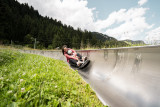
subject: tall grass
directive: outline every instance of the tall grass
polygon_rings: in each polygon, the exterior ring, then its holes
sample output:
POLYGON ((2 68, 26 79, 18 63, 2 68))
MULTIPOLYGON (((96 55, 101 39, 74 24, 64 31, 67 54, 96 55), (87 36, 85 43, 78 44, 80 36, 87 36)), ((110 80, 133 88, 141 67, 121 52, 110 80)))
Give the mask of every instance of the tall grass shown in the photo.
POLYGON ((0 105, 1 107, 6 106, 18 106, 22 107, 29 106, 47 106, 51 107, 51 106, 55 107, 60 106, 68 107, 75 106, 79 107, 88 106, 88 107, 93 106, 103 106, 94 93, 88 84, 84 82, 76 71, 74 71, 65 63, 63 61, 55 60, 54 59, 36 55, 27 54, 23 54, 15 51, 7 50, 0 50, 0 96, 1 94, 0 101, 0 105))

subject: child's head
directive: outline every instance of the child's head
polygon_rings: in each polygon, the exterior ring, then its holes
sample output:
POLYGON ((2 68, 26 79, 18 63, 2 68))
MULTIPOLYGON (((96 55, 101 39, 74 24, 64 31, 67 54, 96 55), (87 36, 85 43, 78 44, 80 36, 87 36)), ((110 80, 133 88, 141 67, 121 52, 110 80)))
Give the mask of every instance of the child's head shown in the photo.
POLYGON ((70 55, 73 53, 71 52, 73 51, 69 50, 66 52, 70 55))

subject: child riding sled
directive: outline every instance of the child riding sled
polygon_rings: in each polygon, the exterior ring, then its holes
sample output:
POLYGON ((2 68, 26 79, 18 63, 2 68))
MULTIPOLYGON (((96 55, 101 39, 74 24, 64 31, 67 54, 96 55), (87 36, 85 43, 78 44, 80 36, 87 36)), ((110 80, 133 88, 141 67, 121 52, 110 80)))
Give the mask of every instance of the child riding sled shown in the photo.
POLYGON ((87 57, 83 57, 78 53, 76 53, 76 51, 72 49, 68 48, 67 49, 67 45, 64 45, 62 48, 62 54, 66 57, 67 61, 70 65, 75 67, 79 67, 83 64, 86 59, 87 61, 87 57))

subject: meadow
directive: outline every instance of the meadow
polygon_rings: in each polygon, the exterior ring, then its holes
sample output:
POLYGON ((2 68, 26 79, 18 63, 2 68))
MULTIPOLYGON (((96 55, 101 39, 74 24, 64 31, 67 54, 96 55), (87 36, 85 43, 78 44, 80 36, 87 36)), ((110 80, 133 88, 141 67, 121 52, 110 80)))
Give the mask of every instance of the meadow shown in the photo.
POLYGON ((0 96, 1 94, 0 101, 0 105, 1 107, 5 106, 22 107, 28 106, 43 107, 43 106, 48 107, 83 107, 97 106, 99 107, 103 106, 102 104, 97 97, 95 93, 85 81, 79 76, 78 71, 75 71, 70 68, 65 62, 58 60, 57 60, 50 58, 37 55, 22 53, 9 49, 0 49, 0 96))

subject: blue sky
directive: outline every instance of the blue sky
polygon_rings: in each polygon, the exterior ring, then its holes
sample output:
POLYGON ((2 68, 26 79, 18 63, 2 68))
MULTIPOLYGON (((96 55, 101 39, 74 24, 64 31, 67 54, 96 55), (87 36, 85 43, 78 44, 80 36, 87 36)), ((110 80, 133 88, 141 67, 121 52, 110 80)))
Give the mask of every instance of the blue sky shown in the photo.
MULTIPOLYGON (((93 0, 86 0, 88 1, 88 5, 86 5, 90 8, 94 8, 94 6, 99 13, 98 15, 98 19, 105 19, 108 15, 114 11, 117 11, 123 8, 128 9, 132 7, 141 7, 136 3, 140 0, 94 0, 94 3, 93 0)), ((148 8, 149 8, 149 9, 146 14, 145 17, 146 15, 146 20, 150 23, 155 23, 160 24, 160 15, 159 10, 160 12, 160 5, 159 7, 160 1, 160 0, 148 0, 147 3, 144 4, 143 7, 148 8)), ((95 14, 95 11, 94 12, 95 14)))
POLYGON ((93 0, 95 1, 91 0, 86 0, 88 1, 88 5, 86 5, 90 8, 96 7, 96 9, 99 13, 98 18, 103 19, 105 19, 108 15, 114 11, 117 11, 123 8, 129 9, 131 7, 135 7, 137 4, 137 0, 136 1, 134 0, 93 0))
POLYGON ((148 4, 147 2, 145 6, 144 4, 145 7, 150 8, 146 14, 147 20, 149 23, 155 23, 155 27, 158 27, 160 24, 160 8, 159 3, 160 5, 160 0, 150 0, 149 2, 148 0, 148 4))
MULTIPOLYGON (((90 8, 97 8, 92 12, 94 12, 94 16, 95 20, 100 20, 98 19, 105 20, 108 16, 108 15, 114 11, 119 11, 121 9, 127 9, 127 10, 131 8, 138 8, 142 7, 144 8, 148 8, 148 9, 145 14, 144 17, 146 18, 146 22, 151 25, 151 24, 155 24, 154 25, 152 29, 155 29, 160 26, 160 8, 159 3, 160 5, 160 0, 147 0, 144 4, 140 6, 137 2, 141 0, 93 0, 95 1, 91 0, 87 0, 88 2, 87 6, 90 8), (96 12, 98 12, 98 15, 96 15, 96 12)), ((145 40, 146 35, 145 33, 149 31, 147 30, 146 29, 143 33, 142 32, 138 38, 138 36, 134 38, 131 39, 139 40, 137 39, 145 40)), ((112 25, 112 27, 115 27, 121 25, 119 24, 116 24, 112 25)))
POLYGON ((73 26, 75 29, 80 28, 83 30, 86 29, 90 31, 94 31, 106 34, 110 36, 114 37, 119 40, 130 39, 134 40, 138 40, 151 41, 160 40, 160 15, 159 10, 160 12, 160 8, 158 5, 160 4, 160 0, 17 0, 21 3, 28 3, 28 4, 33 6, 36 10, 38 10, 40 14, 44 16, 48 16, 58 20, 60 20, 65 24, 73 26))

